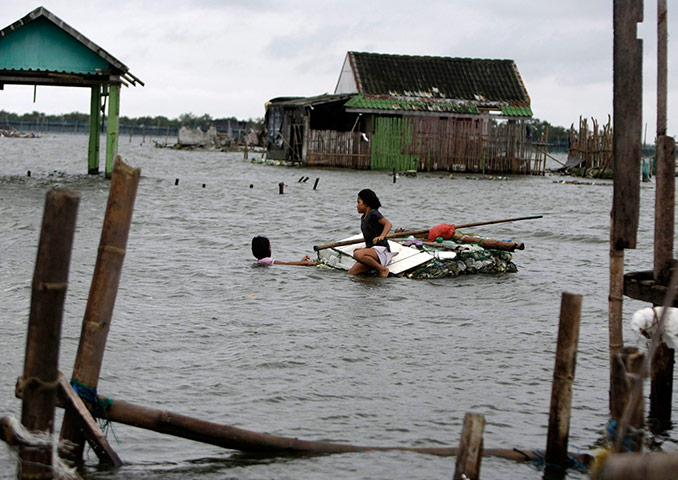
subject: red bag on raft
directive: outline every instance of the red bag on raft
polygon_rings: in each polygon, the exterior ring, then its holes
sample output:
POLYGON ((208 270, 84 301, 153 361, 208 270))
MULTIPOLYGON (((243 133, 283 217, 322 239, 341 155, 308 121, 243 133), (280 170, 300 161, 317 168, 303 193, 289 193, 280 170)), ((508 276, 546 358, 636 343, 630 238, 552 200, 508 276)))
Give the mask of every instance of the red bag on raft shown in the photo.
POLYGON ((453 237, 455 233, 455 226, 447 224, 442 224, 434 227, 429 230, 428 235, 428 242, 433 242, 437 239, 435 238, 442 237, 445 241, 453 237))

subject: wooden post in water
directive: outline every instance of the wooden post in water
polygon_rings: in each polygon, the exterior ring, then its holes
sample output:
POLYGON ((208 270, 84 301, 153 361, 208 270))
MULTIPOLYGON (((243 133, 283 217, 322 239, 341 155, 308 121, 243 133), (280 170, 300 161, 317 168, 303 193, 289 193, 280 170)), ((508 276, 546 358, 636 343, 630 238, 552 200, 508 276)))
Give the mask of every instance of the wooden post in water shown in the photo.
POLYGON ((633 453, 615 454, 609 455, 601 466, 593 471, 591 477, 592 480, 655 480, 660 479, 665 480, 676 479, 678 470, 678 453, 674 452, 666 453, 655 452, 646 454, 633 453))
POLYGON ((485 424, 485 419, 483 415, 466 413, 464 420, 464 424, 460 446, 459 454, 457 455, 453 480, 478 480, 480 477, 480 469, 483 452, 483 435, 485 424))
POLYGON ((108 116, 107 132, 106 155, 106 159, 105 174, 106 178, 111 178, 116 156, 118 151, 119 133, 119 118, 120 96, 120 84, 109 84, 108 116))
POLYGON ((284 194, 284 182, 281 182, 278 184, 279 188, 279 194, 284 194))
MULTIPOLYGON (((79 199, 78 193, 67 190, 52 190, 47 194, 32 286, 32 293, 25 355, 22 410, 22 423, 27 430, 51 435, 54 430, 54 417, 58 379, 58 361, 64 300, 66 296, 69 267, 79 199)), ((48 442, 44 448, 20 447, 19 477, 23 479, 42 479, 53 478, 53 446, 48 442)))
POLYGON ((673 378, 675 358, 675 351, 662 342, 657 348, 652 359, 651 376, 651 388, 650 399, 649 420, 651 431, 656 434, 671 428, 672 393, 673 389, 673 378))
POLYGON ((611 419, 616 422, 614 451, 624 451, 628 450, 639 451, 642 447, 642 434, 644 407, 642 391, 643 381, 642 373, 644 358, 644 354, 634 347, 625 347, 622 353, 615 355, 613 365, 613 379, 617 396, 612 399, 611 419))
POLYGON ((568 463, 567 447, 569 438, 570 412, 572 397, 572 384, 574 379, 582 302, 582 296, 563 292, 561 300, 560 318, 558 336, 549 419, 549 424, 545 460, 547 464, 566 468, 568 463))
MULTIPOLYGON (((77 381, 94 390, 97 388, 105 347, 120 279, 140 173, 140 169, 132 168, 124 163, 118 155, 115 162, 96 263, 82 326, 81 335, 75 362, 72 379, 77 381)), ((77 420, 66 413, 61 433, 62 438, 71 442, 76 446, 69 455, 75 460, 81 459, 84 445, 84 439, 77 420)))
POLYGON ((657 125, 656 156, 657 168, 655 201, 654 280, 661 285, 668 285, 670 278, 670 269, 673 261, 675 184, 675 140, 667 134, 667 0, 658 0, 657 6, 658 10, 657 87, 657 125))
POLYGON ((91 87, 90 118, 88 157, 88 174, 99 174, 100 141, 101 99, 101 85, 96 85, 91 87))

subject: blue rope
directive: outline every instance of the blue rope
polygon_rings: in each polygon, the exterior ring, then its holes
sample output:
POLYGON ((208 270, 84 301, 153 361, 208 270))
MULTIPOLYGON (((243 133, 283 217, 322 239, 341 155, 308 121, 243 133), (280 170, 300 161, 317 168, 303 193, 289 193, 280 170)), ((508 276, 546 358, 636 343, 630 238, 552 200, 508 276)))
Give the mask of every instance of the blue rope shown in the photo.
MULTIPOLYGON (((534 466, 538 468, 543 468, 548 467, 560 469, 561 467, 558 465, 550 464, 545 461, 545 450, 543 449, 531 450, 531 459, 534 466)), ((567 455, 568 462, 564 469, 573 468, 582 471, 586 471, 589 469, 583 463, 576 459, 576 457, 571 455, 567 455)), ((580 452, 580 447, 576 446, 577 452, 577 456, 580 452)))
POLYGON ((115 433, 111 422, 107 412, 108 408, 112 405, 113 401, 112 399, 105 397, 99 397, 96 389, 89 387, 74 379, 70 380, 71 385, 78 395, 92 406, 92 414, 99 419, 99 426, 106 436, 109 428, 118 445, 120 445, 120 441, 115 433))

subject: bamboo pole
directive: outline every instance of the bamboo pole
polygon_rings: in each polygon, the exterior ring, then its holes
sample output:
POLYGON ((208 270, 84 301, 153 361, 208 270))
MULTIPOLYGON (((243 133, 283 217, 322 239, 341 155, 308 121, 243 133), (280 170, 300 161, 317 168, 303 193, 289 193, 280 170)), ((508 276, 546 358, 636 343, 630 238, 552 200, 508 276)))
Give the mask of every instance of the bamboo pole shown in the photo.
MULTIPOLYGON (((28 431, 52 434, 54 430, 54 416, 58 375, 57 371, 64 303, 66 295, 69 267, 79 199, 78 193, 68 190, 53 190, 47 193, 34 274, 25 354, 22 411, 21 422, 28 431)), ((49 441, 42 448, 20 447, 19 477, 27 479, 53 478, 53 445, 49 441)))
MULTIPOLYGON (((92 389, 96 390, 98 383, 107 337, 111 322, 123 264, 132 215, 141 169, 130 168, 118 155, 115 162, 96 263, 82 326, 81 335, 73 371, 72 378, 92 389)), ((67 413, 62 426, 61 437, 77 445, 68 456, 76 460, 81 459, 85 440, 78 426, 77 420, 67 413)))
MULTIPOLYGON (((493 224, 509 222, 542 218, 542 215, 533 216, 521 217, 497 220, 455 225, 456 230, 464 228, 493 224)), ((360 243, 364 241, 363 237, 358 239, 341 241, 318 245, 313 247, 315 251, 360 243)), ((430 229, 421 229, 419 230, 408 230, 387 235, 385 239, 399 238, 427 234, 430 229)))
POLYGON ((552 390, 546 453, 545 459, 547 464, 566 468, 568 463, 567 449, 569 436, 570 416, 572 397, 572 384, 574 380, 582 302, 582 296, 563 292, 561 300, 560 318, 552 390))
POLYGON ((617 390, 619 383, 616 383, 614 377, 614 359, 615 355, 620 353, 623 347, 623 336, 622 321, 624 286, 624 251, 620 249, 615 248, 613 231, 614 229, 614 210, 611 214, 610 243, 610 262, 608 308, 609 357, 610 372, 609 395, 609 406, 612 418, 615 418, 615 408, 613 404, 615 398, 619 398, 620 394, 617 390))
MULTIPOLYGON (((217 446, 246 452, 271 454, 282 453, 342 453, 372 451, 404 451, 445 457, 459 455, 459 448, 445 447, 364 446, 302 440, 290 437, 279 436, 247 430, 232 426, 205 421, 165 410, 160 410, 133 404, 116 398, 105 411, 106 419, 110 421, 217 446)), ((496 457, 519 462, 532 462, 539 461, 539 457, 535 456, 534 450, 513 448, 513 449, 496 448, 483 450, 483 456, 496 457)), ((594 459, 591 455, 583 453, 570 453, 569 455, 586 466, 590 465, 594 459)), ((18 398, 23 397, 23 379, 19 377, 15 393, 18 398)), ((91 412, 95 417, 103 413, 91 412)), ((98 396, 104 402, 104 397, 98 396)))
POLYGON ((480 469, 483 452, 483 434, 485 426, 485 419, 484 415, 466 413, 464 420, 464 424, 460 446, 459 453, 456 458, 455 470, 453 480, 478 480, 480 477, 480 469))

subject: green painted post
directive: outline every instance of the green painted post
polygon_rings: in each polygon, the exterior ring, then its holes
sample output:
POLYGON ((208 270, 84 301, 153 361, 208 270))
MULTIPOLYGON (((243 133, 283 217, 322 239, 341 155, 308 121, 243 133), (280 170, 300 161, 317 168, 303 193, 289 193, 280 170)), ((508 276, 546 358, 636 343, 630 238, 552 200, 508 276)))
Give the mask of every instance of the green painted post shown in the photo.
POLYGON ((88 160, 88 173, 95 175, 99 173, 100 136, 101 97, 101 85, 96 85, 91 88, 90 121, 89 139, 88 160))
POLYGON ((109 87, 108 112, 106 155, 106 161, 105 174, 106 178, 111 178, 115 157, 118 151, 119 129, 119 115, 120 93, 120 84, 111 84, 109 87))

